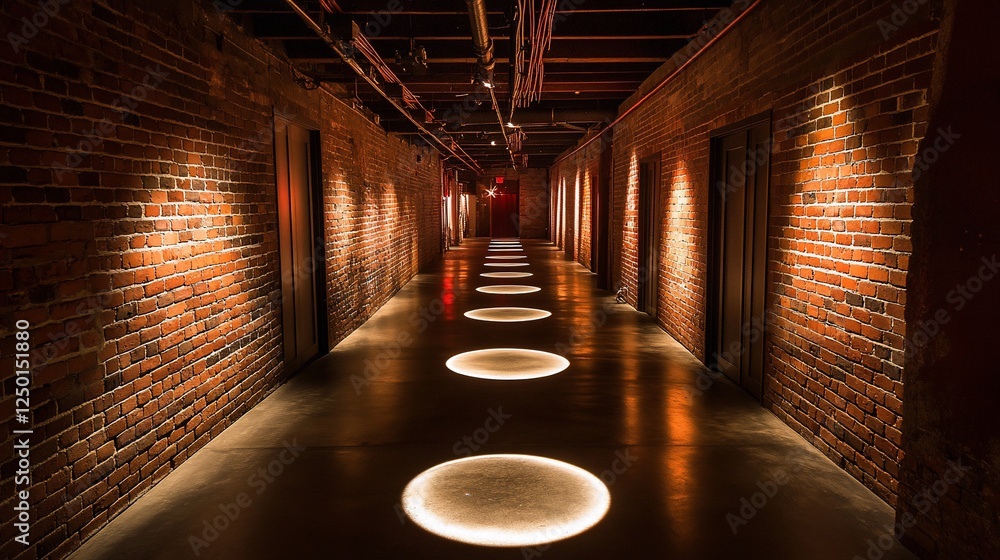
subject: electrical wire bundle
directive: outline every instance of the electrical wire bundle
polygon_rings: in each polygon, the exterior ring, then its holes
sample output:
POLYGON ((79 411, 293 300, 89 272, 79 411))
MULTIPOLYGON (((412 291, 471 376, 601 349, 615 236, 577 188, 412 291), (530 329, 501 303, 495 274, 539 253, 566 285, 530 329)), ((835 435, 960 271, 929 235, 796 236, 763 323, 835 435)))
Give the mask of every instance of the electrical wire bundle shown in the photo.
POLYGON ((544 77, 544 55, 551 47, 554 21, 558 0, 518 0, 519 15, 515 30, 515 38, 517 47, 514 59, 515 70, 512 94, 513 109, 525 107, 541 99, 544 77), (530 56, 526 53, 530 50, 530 56))

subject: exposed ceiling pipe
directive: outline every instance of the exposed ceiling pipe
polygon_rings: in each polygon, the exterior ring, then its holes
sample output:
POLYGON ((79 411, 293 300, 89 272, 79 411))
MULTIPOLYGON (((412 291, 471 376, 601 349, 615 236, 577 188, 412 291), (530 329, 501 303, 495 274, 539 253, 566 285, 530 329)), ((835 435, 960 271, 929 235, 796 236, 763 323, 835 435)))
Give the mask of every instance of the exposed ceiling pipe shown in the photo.
POLYGON ((470 20, 473 44, 481 74, 480 78, 488 81, 492 86, 493 78, 493 73, 495 65, 493 40, 490 35, 485 0, 466 0, 470 20))
POLYGON ((470 20, 472 41, 477 58, 479 69, 476 79, 480 84, 489 90, 493 110, 504 139, 506 148, 510 157, 512 165, 516 166, 511 140, 506 131, 504 122, 494 89, 494 69, 495 65, 493 41, 490 35, 485 0, 466 0, 470 20))
POLYGON ((302 20, 313 31, 360 77, 413 124, 427 137, 442 148, 446 152, 455 157, 471 170, 482 173, 482 169, 474 159, 470 156, 448 135, 443 139, 429 130, 412 115, 409 110, 394 99, 351 57, 342 49, 339 42, 331 36, 318 24, 297 4, 296 0, 285 0, 287 4, 302 20))
MULTIPOLYGON (((524 109, 514 112, 512 122, 518 126, 534 124, 587 123, 606 122, 616 116, 616 111, 601 110, 524 109)), ((463 121, 463 125, 487 124, 493 122, 493 116, 483 113, 473 113, 463 121)))

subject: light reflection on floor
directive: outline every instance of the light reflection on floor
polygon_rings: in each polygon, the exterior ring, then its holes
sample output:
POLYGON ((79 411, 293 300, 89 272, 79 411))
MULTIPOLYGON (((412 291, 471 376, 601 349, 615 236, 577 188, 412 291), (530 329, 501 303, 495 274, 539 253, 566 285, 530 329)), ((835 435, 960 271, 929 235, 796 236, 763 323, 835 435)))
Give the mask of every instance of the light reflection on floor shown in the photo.
POLYGON ((517 307, 493 307, 473 310, 466 312, 464 315, 469 318, 482 321, 493 322, 520 322, 538 320, 550 317, 553 313, 540 309, 517 307))
POLYGON ((488 278, 504 278, 508 279, 515 278, 524 278, 533 276, 533 273, 519 272, 489 272, 480 274, 480 276, 488 278))
POLYGON ((541 291, 541 287, 522 285, 494 285, 490 286, 484 286, 476 288, 477 292, 490 294, 515 295, 535 293, 541 291))
POLYGON ((522 380, 539 378, 554 375, 567 369, 570 364, 567 359, 559 355, 536 350, 513 348, 492 348, 461 353, 452 357, 445 364, 451 370, 462 375, 484 379, 499 380, 522 380))
POLYGON ((486 263, 485 266, 490 267, 525 267, 529 266, 529 263, 486 263))
POLYGON ((581 533, 599 523, 610 507, 610 494, 603 482, 592 474, 576 466, 549 458, 526 455, 485 455, 450 461, 428 469, 412 480, 405 488, 402 498, 403 511, 419 526, 432 533, 448 539, 475 545, 503 547, 530 547, 561 540, 581 533))

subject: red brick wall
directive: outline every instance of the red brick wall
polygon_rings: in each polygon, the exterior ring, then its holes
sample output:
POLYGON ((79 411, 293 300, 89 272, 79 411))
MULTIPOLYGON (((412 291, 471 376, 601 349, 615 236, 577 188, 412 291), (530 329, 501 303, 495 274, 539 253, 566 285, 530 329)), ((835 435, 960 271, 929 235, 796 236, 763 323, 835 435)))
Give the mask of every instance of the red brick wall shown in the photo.
POLYGON ((988 47, 1000 14, 1000 4, 946 0, 935 72, 946 79, 933 81, 931 120, 919 150, 924 169, 914 181, 913 253, 907 280, 907 356, 904 377, 906 391, 902 462, 895 531, 902 534, 902 540, 923 559, 986 560, 1000 558, 1000 439, 997 432, 997 397, 1000 393, 1000 366, 996 360, 1000 306, 1000 223, 997 219, 1000 197, 995 180, 986 180, 999 147, 1000 107, 994 102, 1000 81, 1000 51, 988 47), (952 141, 945 141, 939 130, 950 131, 952 141))
MULTIPOLYGON (((553 177, 566 177, 566 189, 570 192, 570 202, 568 212, 575 214, 576 210, 572 203, 576 197, 580 196, 579 221, 581 225, 569 234, 574 235, 575 243, 571 257, 593 271, 592 251, 593 197, 599 171, 601 151, 608 148, 608 143, 598 140, 554 166, 550 172, 553 177), (579 180, 579 189, 576 188, 579 180)), ((554 182, 550 196, 552 208, 556 208, 558 192, 558 183, 554 182)), ((553 220, 551 240, 556 241, 558 233, 553 220)))
MULTIPOLYGON (((891 14, 892 3, 768 1, 763 2, 730 32, 615 128, 612 236, 617 258, 613 265, 635 304, 638 161, 659 153, 661 166, 662 220, 657 319, 664 329, 700 358, 705 359, 706 285, 710 134, 714 130, 771 110, 774 141, 770 178, 767 306, 773 322, 766 341, 764 405, 889 503, 895 502, 900 452, 904 288, 910 247, 909 224, 914 157, 928 120, 926 94, 938 32, 925 7, 886 39, 878 22, 891 14)), ((552 176, 569 177, 584 173, 597 157, 588 149, 555 165, 552 176)), ((675 67, 671 61, 643 86, 633 101, 675 67)))
MULTIPOLYGON (((5 357, 12 348, 11 330, 17 319, 29 320, 39 366, 34 370, 32 400, 32 546, 26 549, 12 540, 13 464, 5 462, 0 477, 3 543, 0 555, 16 558, 63 557, 289 377, 282 360, 281 304, 272 139, 273 109, 316 123, 321 131, 331 344, 339 340, 369 316, 439 250, 439 159, 388 135, 337 100, 333 90, 304 91, 291 81, 286 63, 213 12, 207 13, 188 0, 138 4, 82 0, 66 3, 18 53, 4 42, 1 69, 0 198, 3 224, 0 239, 0 317, 5 357), (207 28, 226 35, 221 53, 207 28), (134 105, 124 114, 113 107, 123 101, 134 105)), ((5 2, 1 35, 16 32, 38 10, 36 2, 5 2)), ((14 381, 4 378, 0 416, 5 449, 11 450, 14 381)))

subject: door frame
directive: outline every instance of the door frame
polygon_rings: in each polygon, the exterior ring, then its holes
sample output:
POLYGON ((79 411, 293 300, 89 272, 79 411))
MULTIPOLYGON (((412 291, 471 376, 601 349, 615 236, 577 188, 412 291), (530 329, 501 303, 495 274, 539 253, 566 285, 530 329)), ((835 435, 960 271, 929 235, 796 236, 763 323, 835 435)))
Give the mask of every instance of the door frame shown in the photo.
POLYGON ((597 275, 597 288, 607 290, 611 289, 611 258, 610 225, 612 209, 611 201, 612 193, 611 185, 613 160, 612 155, 612 149, 609 144, 601 153, 597 167, 596 184, 593 195, 594 202, 592 231, 593 265, 593 270, 597 275))
MULTIPOLYGON (((763 373, 767 321, 763 319, 770 297, 767 290, 768 252, 770 245, 768 230, 770 196, 770 178, 771 156, 770 151, 763 168, 755 166, 756 172, 745 177, 745 190, 750 193, 750 181, 754 181, 752 197, 746 197, 744 209, 744 232, 752 235, 750 248, 744 238, 744 260, 741 323, 741 347, 737 362, 740 379, 731 379, 758 399, 762 399, 764 382, 763 373), (746 257, 751 256, 750 271, 746 267, 746 257)), ((767 111, 710 132, 708 236, 705 347, 705 363, 711 370, 720 371, 719 359, 724 350, 721 346, 723 272, 722 233, 724 217, 722 211, 723 197, 716 185, 721 180, 719 167, 725 140, 741 132, 747 136, 746 148, 748 155, 756 144, 754 135, 758 127, 766 126, 765 142, 773 142, 772 117, 771 111, 767 111)))
POLYGON ((636 308, 640 311, 648 314, 655 318, 657 313, 659 270, 659 254, 661 249, 662 191, 662 180, 661 151, 638 160, 639 165, 637 243, 637 281, 636 308), (651 166, 652 183, 647 189, 643 187, 644 166, 651 166), (643 274, 644 269, 648 272, 643 274))
MULTIPOLYGON (((321 137, 318 124, 302 117, 284 112, 275 107, 272 116, 272 164, 275 175, 275 189, 278 190, 278 170, 276 145, 279 120, 285 124, 301 127, 308 133, 309 183, 311 229, 313 250, 311 254, 314 286, 315 324, 317 343, 317 352, 312 356, 294 364, 289 373, 297 372, 313 361, 329 352, 328 294, 326 287, 327 272, 325 249, 326 245, 323 206, 322 152, 321 137)), ((283 283, 284 273, 281 264, 281 252, 280 228, 278 228, 279 241, 278 245, 279 281, 283 283)), ((284 327, 285 322, 283 316, 282 343, 285 347, 289 342, 284 327)), ((282 302, 282 314, 286 302, 282 302)))

